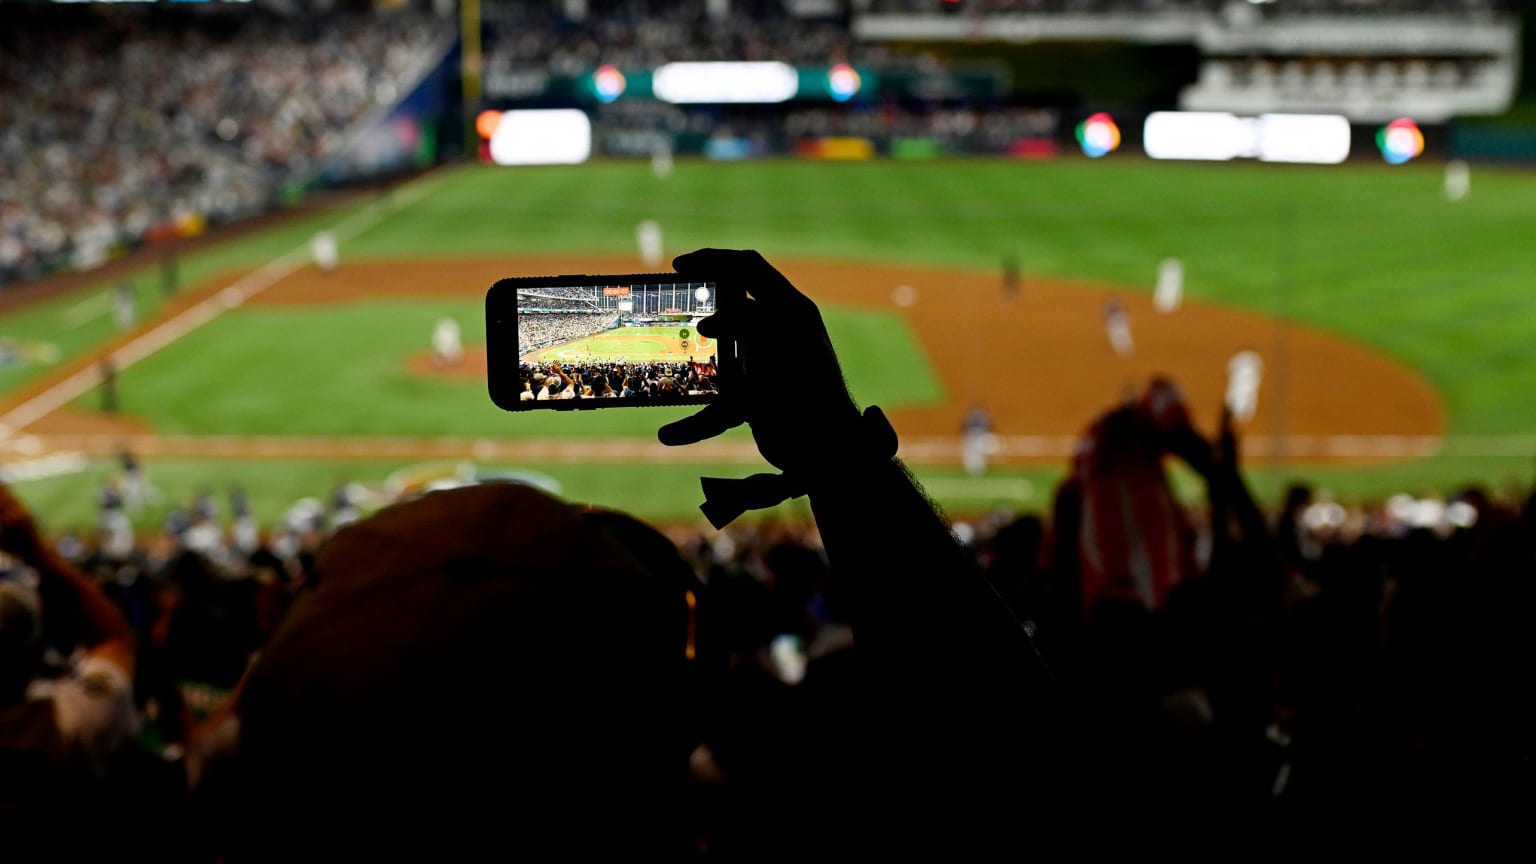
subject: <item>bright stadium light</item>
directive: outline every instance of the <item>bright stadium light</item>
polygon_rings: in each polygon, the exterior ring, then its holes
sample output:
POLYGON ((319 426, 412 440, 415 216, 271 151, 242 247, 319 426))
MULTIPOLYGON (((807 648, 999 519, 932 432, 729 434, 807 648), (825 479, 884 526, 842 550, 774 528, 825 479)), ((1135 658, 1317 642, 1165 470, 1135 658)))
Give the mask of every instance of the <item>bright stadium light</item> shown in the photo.
POLYGON ((1255 118, 1244 118, 1225 112, 1156 112, 1148 116, 1143 131, 1143 144, 1146 154, 1153 159, 1224 161, 1241 158, 1255 158, 1268 162, 1335 164, 1345 161, 1350 153, 1351 138, 1348 120, 1341 115, 1268 114, 1255 118))
POLYGON ((793 67, 780 61, 767 62, 681 62, 664 64, 654 72, 652 83, 653 94, 659 99, 673 103, 779 103, 793 98, 799 90, 799 74, 793 67))
POLYGON ((1076 137, 1085 155, 1091 158, 1099 158, 1117 149, 1121 142, 1121 134, 1118 127, 1108 113, 1098 112, 1085 119, 1076 129, 1076 137))
POLYGON ((478 114, 476 120, 476 129, 481 138, 489 140, 494 137, 495 131, 500 122, 502 112, 494 110, 485 110, 478 114))
POLYGON ((496 125, 489 146, 491 161, 501 165, 579 164, 590 158, 592 147, 592 130, 590 121, 585 113, 577 109, 505 110, 496 125))
POLYGON ((1179 112, 1165 111, 1151 113, 1144 123, 1143 144, 1146 154, 1153 159, 1224 161, 1255 151, 1252 126, 1230 113, 1216 112, 1179 112))
POLYGON ((1385 161, 1394 165, 1405 163, 1423 153, 1425 144, 1422 132, 1414 121, 1408 118, 1397 118, 1377 131, 1376 141, 1385 161))
POLYGON ((1347 118, 1341 115, 1267 114, 1258 118, 1258 158, 1263 161, 1274 162, 1324 164, 1336 164, 1344 162, 1349 156, 1351 145, 1351 130, 1347 118))
POLYGON ((842 102, 847 101, 859 92, 862 85, 861 76, 853 67, 845 63, 840 63, 833 66, 827 74, 827 87, 832 100, 842 102))
POLYGON ((597 68, 593 73, 591 85, 594 94, 599 101, 605 103, 611 103, 620 97, 627 88, 627 80, 623 73, 614 66, 605 64, 597 68))

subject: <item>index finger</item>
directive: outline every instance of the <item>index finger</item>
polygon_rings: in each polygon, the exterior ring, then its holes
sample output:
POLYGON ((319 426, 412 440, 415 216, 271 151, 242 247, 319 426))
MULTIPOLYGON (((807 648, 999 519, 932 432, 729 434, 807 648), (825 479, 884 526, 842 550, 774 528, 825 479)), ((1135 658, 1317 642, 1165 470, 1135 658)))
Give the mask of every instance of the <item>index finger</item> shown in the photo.
POLYGON ((707 248, 675 257, 673 264, 675 271, 680 274, 727 280, 736 283, 757 299, 772 303, 795 299, 804 299, 804 295, 756 250, 731 250, 707 248))

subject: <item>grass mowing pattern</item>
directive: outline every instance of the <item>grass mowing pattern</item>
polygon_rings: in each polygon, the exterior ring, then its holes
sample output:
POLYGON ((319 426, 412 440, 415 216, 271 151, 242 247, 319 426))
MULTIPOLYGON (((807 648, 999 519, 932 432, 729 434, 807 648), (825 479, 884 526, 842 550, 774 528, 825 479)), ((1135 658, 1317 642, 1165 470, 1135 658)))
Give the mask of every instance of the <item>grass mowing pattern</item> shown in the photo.
MULTIPOLYGON (((433 323, 445 315, 459 319, 465 345, 485 341, 483 310, 474 300, 437 300, 383 300, 309 308, 253 308, 234 311, 197 330, 122 374, 118 392, 125 412, 149 421, 157 431, 173 434, 283 435, 536 436, 562 437, 629 436, 653 439, 658 425, 696 410, 684 407, 571 412, 533 411, 510 415, 491 405, 483 382, 425 378, 407 371, 403 358, 428 349, 433 323)), ((849 384, 865 403, 892 407, 940 402, 944 393, 914 336, 900 315, 828 308, 823 317, 842 355, 849 384)), ((74 403, 82 411, 97 410, 97 394, 89 392, 74 403)))

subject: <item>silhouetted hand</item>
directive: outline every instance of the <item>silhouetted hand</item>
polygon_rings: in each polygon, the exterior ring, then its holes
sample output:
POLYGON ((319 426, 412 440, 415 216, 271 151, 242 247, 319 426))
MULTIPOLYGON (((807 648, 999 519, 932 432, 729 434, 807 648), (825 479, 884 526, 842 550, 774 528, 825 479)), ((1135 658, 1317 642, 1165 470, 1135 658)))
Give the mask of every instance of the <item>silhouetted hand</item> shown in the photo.
POLYGON ((1182 391, 1170 380, 1159 375, 1151 381, 1139 404, 1140 409, 1149 421, 1150 427, 1157 439, 1157 448, 1179 457, 1198 473, 1209 479, 1214 469, 1212 444, 1194 428, 1182 391))
POLYGON ((1215 444, 1215 454, 1218 461, 1231 470, 1236 470, 1239 466, 1240 456, 1233 415, 1230 408, 1223 407, 1220 418, 1219 430, 1215 444))
POLYGON ((858 447, 860 416, 849 392, 817 306, 755 251, 704 249, 675 258, 674 267, 677 273, 698 280, 716 280, 720 311, 700 322, 697 331, 726 345, 735 340, 741 360, 742 380, 722 382, 720 397, 694 415, 662 427, 657 435, 664 445, 684 445, 711 438, 746 421, 750 426, 759 449, 767 461, 789 474, 807 474, 847 456, 850 447, 858 447))
POLYGON ((7 485, 0 483, 0 550, 28 563, 34 562, 39 552, 44 546, 37 527, 30 513, 22 502, 16 498, 7 485))

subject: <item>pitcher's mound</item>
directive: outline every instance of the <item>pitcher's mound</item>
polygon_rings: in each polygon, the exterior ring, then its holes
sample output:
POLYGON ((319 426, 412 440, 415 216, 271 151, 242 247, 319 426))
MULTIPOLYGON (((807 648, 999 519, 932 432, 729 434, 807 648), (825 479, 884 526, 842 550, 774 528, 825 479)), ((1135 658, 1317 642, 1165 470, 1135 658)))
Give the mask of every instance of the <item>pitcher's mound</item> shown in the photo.
POLYGON ((408 371, 412 374, 422 377, 455 380, 484 380, 487 376, 487 355, 485 345, 466 346, 459 363, 449 364, 442 363, 431 350, 422 351, 408 357, 406 363, 408 371))

